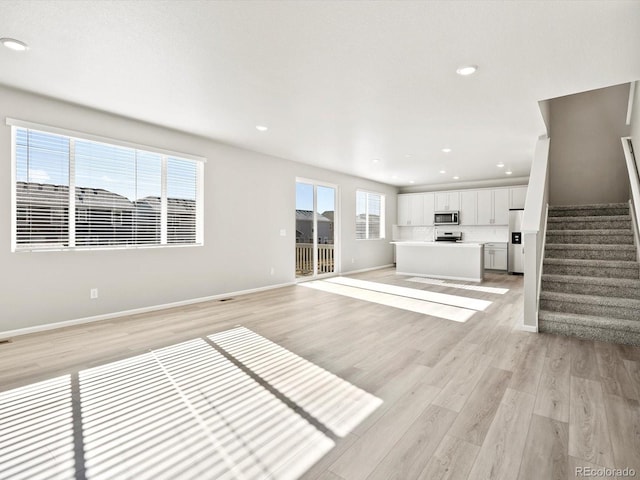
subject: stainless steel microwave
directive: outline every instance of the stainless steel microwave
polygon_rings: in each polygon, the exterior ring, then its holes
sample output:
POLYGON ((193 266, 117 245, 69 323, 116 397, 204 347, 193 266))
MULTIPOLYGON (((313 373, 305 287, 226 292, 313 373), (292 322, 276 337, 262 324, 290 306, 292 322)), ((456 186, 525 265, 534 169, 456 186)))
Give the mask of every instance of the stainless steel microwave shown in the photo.
POLYGON ((434 225, 459 225, 459 211, 441 211, 439 212, 435 212, 434 217, 434 225))

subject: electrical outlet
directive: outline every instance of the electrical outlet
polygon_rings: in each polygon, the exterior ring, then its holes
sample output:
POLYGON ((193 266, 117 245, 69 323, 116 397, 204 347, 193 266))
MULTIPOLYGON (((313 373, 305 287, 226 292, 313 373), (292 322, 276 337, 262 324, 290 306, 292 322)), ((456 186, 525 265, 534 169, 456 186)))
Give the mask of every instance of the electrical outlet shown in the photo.
POLYGON ((355 264, 355 258, 352 258, 351 261, 352 264, 355 264))
POLYGON ((286 235, 286 229, 280 229, 280 236, 285 237, 286 235))
POLYGON ((272 276, 275 275, 275 267, 271 267, 270 272, 270 273, 272 276))
POLYGON ((98 289, 96 288, 92 288, 90 291, 90 299, 97 299, 98 297, 98 289))

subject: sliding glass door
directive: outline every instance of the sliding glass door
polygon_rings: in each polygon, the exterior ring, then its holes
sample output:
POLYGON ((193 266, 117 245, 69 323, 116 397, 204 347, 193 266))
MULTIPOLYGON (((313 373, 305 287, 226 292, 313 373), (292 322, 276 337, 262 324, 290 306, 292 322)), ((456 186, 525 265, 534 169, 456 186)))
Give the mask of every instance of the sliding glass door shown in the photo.
POLYGON ((308 180, 299 179, 296 183, 296 245, 295 260, 296 278, 314 277, 334 273, 336 261, 336 223, 337 219, 336 204, 336 187, 308 180))

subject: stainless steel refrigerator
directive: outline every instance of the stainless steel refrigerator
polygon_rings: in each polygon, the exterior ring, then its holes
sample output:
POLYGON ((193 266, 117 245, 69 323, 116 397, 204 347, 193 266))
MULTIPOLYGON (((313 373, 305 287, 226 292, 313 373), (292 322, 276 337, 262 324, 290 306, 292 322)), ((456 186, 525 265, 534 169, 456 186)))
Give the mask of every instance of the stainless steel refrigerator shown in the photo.
POLYGON ((522 225, 524 210, 520 209, 513 209, 509 211, 509 234, 508 257, 508 273, 513 274, 520 274, 524 273, 524 248, 522 230, 522 225))

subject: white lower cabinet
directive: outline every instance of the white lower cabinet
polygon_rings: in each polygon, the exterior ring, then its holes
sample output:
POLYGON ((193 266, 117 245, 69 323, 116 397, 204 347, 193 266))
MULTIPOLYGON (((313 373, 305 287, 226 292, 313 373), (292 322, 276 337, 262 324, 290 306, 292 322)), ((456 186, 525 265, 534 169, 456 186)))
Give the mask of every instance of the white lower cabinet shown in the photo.
POLYGON ((507 259, 507 243, 485 243, 484 257, 485 269, 498 270, 506 271, 508 266, 507 259))

